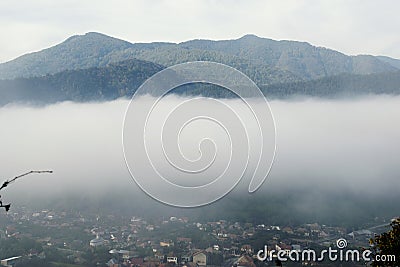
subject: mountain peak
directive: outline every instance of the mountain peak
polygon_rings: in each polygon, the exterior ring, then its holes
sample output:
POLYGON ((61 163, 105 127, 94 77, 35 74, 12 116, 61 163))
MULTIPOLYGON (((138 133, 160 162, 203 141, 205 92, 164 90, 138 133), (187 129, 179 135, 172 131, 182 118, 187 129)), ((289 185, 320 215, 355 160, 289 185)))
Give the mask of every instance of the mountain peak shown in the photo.
POLYGON ((77 69, 104 66, 111 62, 112 60, 110 55, 118 51, 122 51, 132 46, 129 42, 122 40, 96 32, 89 32, 82 35, 75 35, 70 37, 63 42, 54 46, 41 51, 24 55, 12 61, 0 64, 0 79, 7 79, 19 77, 23 77, 42 76, 48 74, 53 74, 68 69, 77 69))
POLYGON ((254 34, 247 34, 245 35, 238 39, 264 39, 254 34))
POLYGON ((74 41, 84 42, 85 41, 102 41, 100 42, 107 41, 119 42, 121 43, 132 44, 128 42, 117 38, 106 35, 102 33, 96 32, 88 32, 82 35, 74 35, 70 37, 63 42, 58 45, 62 45, 69 42, 74 41))
POLYGON ((261 37, 253 34, 247 34, 238 39, 217 41, 205 40, 193 40, 177 44, 156 43, 144 44, 135 44, 96 32, 88 32, 82 35, 76 35, 55 46, 38 52, 25 55, 6 63, 0 64, 0 79, 10 79, 18 77, 24 77, 41 76, 67 70, 106 66, 110 63, 135 58, 149 61, 166 66, 194 60, 209 60, 237 66, 245 65, 254 68, 259 68, 258 72, 270 72, 271 68, 278 70, 286 75, 300 79, 313 79, 345 73, 367 74, 380 72, 395 71, 398 63, 396 59, 379 58, 368 56, 351 57, 333 50, 316 47, 304 42, 292 41, 279 41, 261 37))
POLYGON ((110 37, 102 33, 96 32, 88 32, 83 35, 89 36, 93 35, 94 36, 105 36, 110 37))

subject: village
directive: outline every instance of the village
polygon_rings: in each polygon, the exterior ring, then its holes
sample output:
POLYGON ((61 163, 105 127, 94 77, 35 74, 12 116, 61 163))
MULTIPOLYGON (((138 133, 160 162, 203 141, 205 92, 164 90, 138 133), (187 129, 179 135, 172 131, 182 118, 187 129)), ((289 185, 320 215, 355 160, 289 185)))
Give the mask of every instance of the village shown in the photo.
MULTIPOLYGON (((297 226, 256 224, 241 222, 233 222, 222 220, 207 222, 193 221, 187 217, 177 217, 173 216, 154 219, 147 219, 139 216, 119 217, 115 215, 91 216, 70 212, 58 212, 49 210, 33 211, 22 208, 8 213, 5 224, 1 224, 0 233, 1 242, 17 242, 21 240, 35 240, 35 248, 28 248, 20 255, 11 255, 1 261, 2 266, 14 266, 13 263, 23 260, 41 259, 41 261, 62 262, 79 266, 142 266, 146 267, 181 266, 250 266, 268 265, 275 266, 274 262, 259 262, 256 256, 257 252, 267 246, 269 250, 300 251, 311 248, 317 251, 329 246, 334 246, 337 239, 344 238, 348 240, 349 246, 357 248, 368 246, 368 240, 375 234, 369 230, 352 231, 343 227, 322 225, 315 222, 297 226)), ((319 265, 314 262, 301 262, 296 266, 305 265, 319 265)))

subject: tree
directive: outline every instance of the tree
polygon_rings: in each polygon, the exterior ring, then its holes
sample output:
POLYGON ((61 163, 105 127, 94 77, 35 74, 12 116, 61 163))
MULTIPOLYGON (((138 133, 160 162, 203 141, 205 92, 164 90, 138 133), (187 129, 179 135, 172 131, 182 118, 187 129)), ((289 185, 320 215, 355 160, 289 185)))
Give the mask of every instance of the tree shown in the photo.
POLYGON ((395 255, 395 261, 388 261, 384 262, 380 261, 374 261, 372 266, 400 266, 400 217, 392 221, 390 225, 392 229, 385 233, 383 233, 370 240, 370 244, 372 245, 375 257, 375 259, 378 254, 379 256, 386 255, 395 255))

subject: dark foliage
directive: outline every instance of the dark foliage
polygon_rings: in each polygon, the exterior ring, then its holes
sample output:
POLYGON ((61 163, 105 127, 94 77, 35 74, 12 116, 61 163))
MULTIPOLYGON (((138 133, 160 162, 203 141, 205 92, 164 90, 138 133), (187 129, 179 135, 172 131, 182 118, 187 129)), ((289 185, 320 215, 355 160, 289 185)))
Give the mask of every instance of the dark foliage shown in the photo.
MULTIPOLYGON (((20 78, 13 80, 6 80, 0 81, 0 105, 16 102, 35 104, 45 104, 63 101, 73 101, 80 102, 113 100, 122 97, 130 98, 140 85, 146 80, 165 67, 150 62, 134 59, 112 64, 100 68, 96 67, 87 69, 65 71, 52 75, 47 75, 43 77, 27 78, 20 78)), ((260 88, 268 98, 286 98, 296 96, 329 97, 339 97, 356 96, 370 94, 387 94, 396 95, 400 93, 400 72, 385 73, 362 75, 354 75, 346 74, 309 81, 296 82, 267 85, 260 85, 260 88)), ((220 87, 208 84, 192 84, 176 88, 173 93, 181 95, 199 95, 220 98, 231 98, 236 96, 228 90, 220 87)), ((255 74, 247 73, 250 77, 255 74)))
POLYGON ((394 220, 390 224, 392 228, 390 231, 381 234, 370 240, 370 242, 373 246, 375 254, 375 259, 378 255, 381 257, 385 257, 389 255, 395 255, 395 261, 374 261, 372 265, 375 266, 400 266, 400 218, 398 218, 394 220))

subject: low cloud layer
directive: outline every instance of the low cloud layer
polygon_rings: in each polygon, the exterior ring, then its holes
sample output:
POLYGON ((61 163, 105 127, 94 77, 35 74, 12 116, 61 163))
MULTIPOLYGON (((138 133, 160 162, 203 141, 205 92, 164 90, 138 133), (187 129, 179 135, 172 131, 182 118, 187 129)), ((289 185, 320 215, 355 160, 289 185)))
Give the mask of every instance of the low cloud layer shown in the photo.
MULTIPOLYGON (((324 100, 314 99, 270 102, 275 119, 277 134, 277 152, 275 162, 269 177, 256 194, 260 194, 267 189, 283 190, 300 187, 311 190, 318 188, 331 191, 347 189, 351 192, 374 194, 383 194, 396 193, 400 187, 400 166, 398 162, 400 155, 400 97, 371 97, 354 100, 324 100)), ((29 170, 42 169, 50 169, 56 172, 52 175, 28 176, 17 181, 1 193, 8 199, 15 198, 19 195, 58 195, 76 191, 83 194, 103 194, 105 188, 127 188, 133 192, 138 192, 138 186, 133 182, 125 165, 122 146, 122 128, 124 115, 129 102, 125 99, 111 102, 78 104, 74 103, 64 103, 38 108, 15 106, 8 106, 0 109, 0 124, 2 128, 0 138, 1 179, 4 180, 29 170)), ((173 106, 185 99, 169 96, 165 105, 173 106)), ((230 105, 243 105, 239 100, 227 100, 230 105)), ((183 148, 189 157, 197 157, 191 150, 183 148)), ((247 188, 249 180, 245 178, 242 184, 247 188)), ((152 101, 150 96, 139 101, 152 101)))

